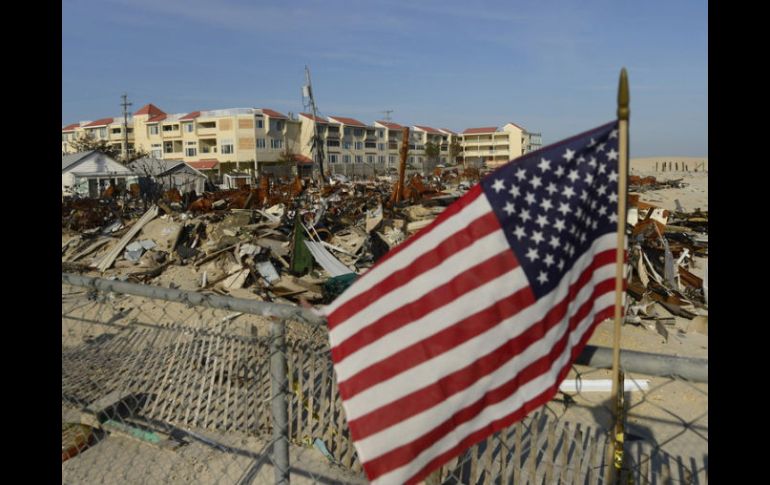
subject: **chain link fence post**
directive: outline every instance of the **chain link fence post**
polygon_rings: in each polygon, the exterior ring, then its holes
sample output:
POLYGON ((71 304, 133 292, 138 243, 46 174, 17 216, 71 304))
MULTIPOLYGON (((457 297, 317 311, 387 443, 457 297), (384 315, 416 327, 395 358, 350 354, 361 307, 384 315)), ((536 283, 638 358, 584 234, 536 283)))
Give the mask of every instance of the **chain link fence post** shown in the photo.
POLYGON ((289 467, 289 452, 288 419, 286 341, 286 320, 274 319, 271 325, 270 363, 271 373, 271 409, 273 448, 273 458, 275 485, 286 485, 290 484, 289 467))

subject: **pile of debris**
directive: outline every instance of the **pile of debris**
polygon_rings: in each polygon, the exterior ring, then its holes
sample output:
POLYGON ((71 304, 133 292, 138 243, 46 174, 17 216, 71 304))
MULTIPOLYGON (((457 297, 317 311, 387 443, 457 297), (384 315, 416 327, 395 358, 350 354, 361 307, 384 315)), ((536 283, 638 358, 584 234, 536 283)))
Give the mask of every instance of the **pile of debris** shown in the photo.
POLYGON ((634 192, 644 192, 652 190, 656 190, 670 188, 684 188, 687 184, 683 182, 683 179, 674 179, 659 181, 654 176, 648 176, 642 177, 634 175, 630 175, 628 181, 629 191, 634 192))
POLYGON ((642 201, 638 194, 630 194, 628 219, 629 239, 629 274, 627 293, 632 299, 625 322, 646 326, 657 331, 667 340, 669 329, 676 325, 675 316, 692 321, 687 327, 707 335, 707 299, 708 213, 698 209, 688 213, 681 211, 671 212, 642 201), (695 272, 702 273, 704 277, 697 276, 695 272))
MULTIPOLYGON (((67 201, 62 211, 62 270, 90 273, 95 276, 272 301, 290 300, 324 303, 332 300, 388 251, 431 222, 464 191, 456 185, 445 185, 440 176, 424 180, 416 174, 405 185, 402 202, 393 201, 393 184, 388 180, 340 181, 321 187, 308 180, 281 181, 262 177, 254 187, 192 195, 170 190, 151 204, 127 200, 86 200, 67 201)), ((454 183, 476 183, 460 177, 453 177, 454 183)))

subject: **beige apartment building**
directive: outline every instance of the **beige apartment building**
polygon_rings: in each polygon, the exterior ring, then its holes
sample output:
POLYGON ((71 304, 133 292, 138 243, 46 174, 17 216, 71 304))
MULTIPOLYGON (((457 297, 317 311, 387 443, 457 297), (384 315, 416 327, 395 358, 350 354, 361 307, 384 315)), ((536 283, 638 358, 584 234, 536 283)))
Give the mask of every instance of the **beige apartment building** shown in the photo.
MULTIPOLYGON (((104 118, 94 121, 83 121, 79 123, 73 123, 62 128, 62 155, 74 153, 75 151, 71 144, 72 141, 83 136, 88 136, 96 140, 103 140, 107 141, 108 145, 121 150, 124 139, 123 128, 124 119, 120 118, 104 118)), ((130 117, 127 125, 128 139, 128 150, 130 154, 133 150, 134 144, 133 123, 130 117)))
MULTIPOLYGON (((295 161, 306 163, 314 157, 312 140, 316 129, 324 149, 326 165, 332 173, 351 173, 350 169, 358 167, 379 173, 395 170, 398 166, 404 126, 395 122, 380 120, 367 124, 354 118, 339 116, 315 117, 307 112, 295 117, 267 108, 238 108, 169 114, 152 104, 147 104, 127 119, 128 151, 142 150, 159 159, 183 161, 216 179, 229 172, 252 173, 284 168, 279 161, 283 153, 293 153, 295 161)), ((484 164, 492 168, 540 147, 540 134, 528 132, 512 122, 500 127, 468 128, 460 134, 449 129, 418 125, 410 126, 408 166, 426 171, 432 169, 425 153, 425 145, 430 142, 440 147, 437 163, 448 165, 458 162, 465 164, 484 164), (457 140, 463 150, 456 161, 450 159, 450 145, 457 140)), ((71 141, 84 135, 106 141, 113 147, 121 149, 124 138, 122 118, 105 118, 97 120, 70 124, 62 128, 62 154, 73 153, 71 141)))
POLYGON ((496 168, 513 159, 537 149, 542 145, 540 133, 530 133, 514 123, 508 123, 500 127, 491 127, 469 128, 463 131, 461 138, 461 144, 463 148, 462 158, 464 163, 485 163, 488 168, 496 168))

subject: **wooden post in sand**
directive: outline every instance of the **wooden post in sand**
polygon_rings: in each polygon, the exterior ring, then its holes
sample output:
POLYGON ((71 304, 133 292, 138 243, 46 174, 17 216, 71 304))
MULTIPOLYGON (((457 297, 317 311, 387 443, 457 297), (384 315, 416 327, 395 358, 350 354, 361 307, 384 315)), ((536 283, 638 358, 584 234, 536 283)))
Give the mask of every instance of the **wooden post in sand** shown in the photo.
POLYGON ((399 171, 399 176, 396 188, 392 199, 394 203, 398 203, 403 199, 405 175, 406 162, 409 145, 409 128, 404 126, 402 133, 402 144, 400 152, 399 171))

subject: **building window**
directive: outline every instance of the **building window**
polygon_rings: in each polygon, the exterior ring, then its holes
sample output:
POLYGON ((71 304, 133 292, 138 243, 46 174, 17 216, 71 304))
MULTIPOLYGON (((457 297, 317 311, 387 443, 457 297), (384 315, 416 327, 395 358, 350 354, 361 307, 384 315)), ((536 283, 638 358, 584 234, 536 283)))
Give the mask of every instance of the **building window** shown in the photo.
POLYGON ((330 147, 339 147, 340 145, 339 140, 327 140, 327 146, 330 147))
POLYGON ((351 128, 347 127, 344 127, 343 134, 344 132, 344 136, 349 136, 351 133, 351 128))
POLYGON ((257 128, 263 128, 263 120, 261 119, 257 119, 256 124, 257 122, 257 128))
POLYGON ((222 142, 221 149, 221 153, 224 154, 230 154, 234 153, 234 148, 233 141, 231 140, 223 140, 222 142))
POLYGON ((266 145, 266 140, 263 138, 257 138, 256 141, 256 147, 259 149, 265 149, 266 145))
POLYGON ((358 154, 355 158, 356 163, 363 163, 363 157, 359 155, 358 154))
POLYGON ((174 152, 173 147, 173 142, 169 142, 164 142, 163 147, 164 145, 164 153, 172 153, 174 152))
POLYGON ((378 161, 380 164, 384 164, 385 162, 385 156, 380 155, 379 157, 378 155, 378 161))
POLYGON ((271 139, 271 148, 274 149, 281 149, 282 147, 282 140, 278 139, 271 139))
POLYGON ((188 133, 192 133, 194 128, 193 123, 186 123, 185 126, 185 131, 188 133))
POLYGON ((338 160, 338 156, 335 154, 330 154, 329 159, 330 157, 330 163, 337 163, 338 160))
POLYGON ((105 128, 100 128, 99 131, 99 137, 102 138, 106 138, 107 134, 107 129, 105 128))
POLYGON ((385 149, 385 145, 384 143, 380 143, 378 144, 378 148, 380 151, 384 151, 385 149))
POLYGON ((374 163, 374 156, 372 155, 368 155, 367 158, 367 163, 372 164, 374 163))
POLYGON ((389 154, 388 159, 389 164, 394 164, 395 162, 395 156, 389 154))
POLYGON ((350 149, 351 147, 351 143, 346 141, 347 142, 343 142, 343 148, 346 149, 350 149))
POLYGON ((350 155, 343 155, 343 163, 349 164, 350 162, 350 155))
POLYGON ((163 131, 166 132, 174 131, 178 129, 178 125, 163 125, 163 131))
POLYGON ((111 128, 111 133, 114 134, 120 134, 121 132, 121 128, 113 128, 112 130, 111 128))
POLYGON ((162 145, 160 144, 152 144, 151 146, 152 148, 151 153, 152 157, 160 159, 161 157, 162 159, 162 145))
POLYGON ((159 131, 158 129, 158 125, 150 125, 148 128, 150 136, 151 135, 158 135, 159 131))
POLYGON ((377 133, 379 138, 383 138, 384 136, 384 130, 378 130, 377 133))
POLYGON ((363 143, 361 142, 355 142, 355 148, 356 150, 360 150, 363 149, 363 143))
POLYGON ((408 159, 408 163, 410 164, 414 163, 413 162, 414 157, 410 156, 408 159))
POLYGON ((354 130, 354 135, 357 136, 362 136, 363 134, 363 129, 357 128, 355 129, 354 130))
POLYGON ((187 147, 185 151, 185 155, 188 157, 193 157, 197 155, 197 148, 195 147, 187 147))
POLYGON ((283 122, 281 121, 272 121, 271 125, 275 128, 273 129, 279 130, 279 131, 283 129, 283 122))

